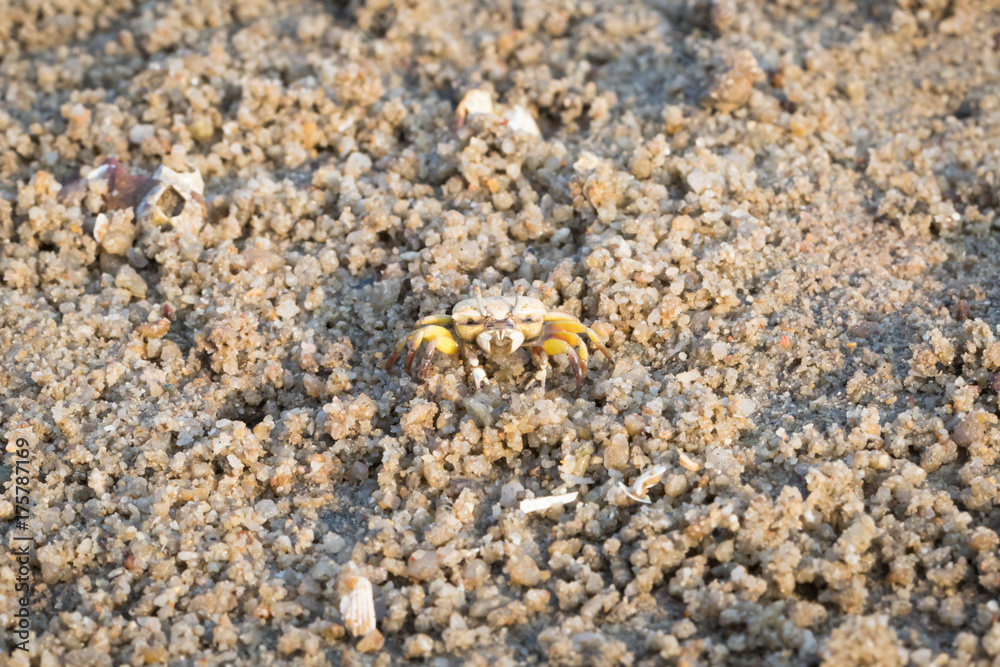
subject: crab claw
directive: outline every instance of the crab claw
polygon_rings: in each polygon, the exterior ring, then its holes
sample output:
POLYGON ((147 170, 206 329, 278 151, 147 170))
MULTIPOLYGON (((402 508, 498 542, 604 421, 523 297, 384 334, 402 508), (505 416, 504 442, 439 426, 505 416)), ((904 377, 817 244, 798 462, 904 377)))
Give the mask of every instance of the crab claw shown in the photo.
POLYGON ((476 341, 478 345, 486 354, 490 354, 490 345, 492 336, 490 332, 483 332, 476 337, 476 341))
POLYGON ((510 352, 512 353, 518 349, 522 345, 524 341, 524 335, 518 331, 514 331, 509 333, 510 341, 511 339, 510 348, 510 352))

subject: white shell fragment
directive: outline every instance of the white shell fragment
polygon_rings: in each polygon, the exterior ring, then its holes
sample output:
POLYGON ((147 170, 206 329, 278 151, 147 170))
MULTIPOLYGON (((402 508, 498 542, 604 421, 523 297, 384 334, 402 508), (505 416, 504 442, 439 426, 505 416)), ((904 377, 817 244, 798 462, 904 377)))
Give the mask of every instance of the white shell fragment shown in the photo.
POLYGON ((137 220, 144 229, 156 228, 170 224, 177 232, 196 234, 200 231, 203 225, 206 212, 203 198, 204 188, 204 181, 199 171, 195 169, 185 173, 175 171, 164 165, 160 167, 153 176, 158 182, 137 207, 136 216, 137 220))
POLYGON ((563 494, 522 500, 519 505, 519 509, 526 514, 543 511, 555 506, 566 504, 575 501, 579 494, 577 491, 563 494))
POLYGON ((488 91, 480 89, 475 89, 470 91, 463 97, 456 110, 456 115, 459 127, 461 127, 468 117, 480 114, 494 115, 494 107, 492 97, 488 91))
POLYGON ((651 467, 635 479, 631 487, 626 487, 623 483, 619 482, 619 486, 623 493, 633 500, 648 504, 651 502, 648 496, 649 490, 658 483, 659 483, 667 469, 667 465, 659 464, 651 467))
POLYGON ((178 172, 162 164, 159 169, 154 173, 154 178, 162 182, 169 183, 197 194, 204 195, 204 181, 200 171, 196 169, 186 172, 178 172))
POLYGON ((96 180, 102 178, 107 174, 111 167, 110 163, 107 162, 89 171, 84 180, 96 180))
POLYGON ((507 127, 514 131, 537 137, 541 137, 541 133, 535 120, 528 110, 524 107, 520 105, 515 105, 503 113, 502 117, 506 123, 507 127))
POLYGON ((93 234, 94 239, 100 244, 106 235, 110 226, 109 220, 103 212, 97 215, 94 223, 93 234))
POLYGON ((504 105, 494 103, 491 93, 482 89, 473 89, 466 94, 456 108, 456 128, 461 128, 467 120, 473 116, 487 116, 494 120, 499 121, 513 132, 525 134, 534 137, 541 137, 541 133, 535 119, 527 108, 519 104, 508 107, 504 105))
POLYGON ((363 637, 376 628, 376 620, 372 584, 365 576, 358 576, 353 579, 351 591, 340 600, 340 612, 344 620, 347 629, 354 637, 363 637))

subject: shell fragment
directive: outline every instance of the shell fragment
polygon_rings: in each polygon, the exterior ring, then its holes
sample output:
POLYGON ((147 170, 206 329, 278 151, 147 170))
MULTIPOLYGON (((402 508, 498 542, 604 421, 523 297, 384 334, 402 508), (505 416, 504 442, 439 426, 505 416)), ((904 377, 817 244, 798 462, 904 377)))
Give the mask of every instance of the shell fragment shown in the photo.
POLYGON ((619 486, 623 493, 633 500, 648 504, 651 502, 648 496, 649 490, 658 483, 659 483, 668 467, 662 464, 657 464, 648 469, 638 477, 634 481, 631 487, 627 487, 619 481, 619 486))
POLYGON ((503 113, 502 117, 506 123, 508 128, 516 132, 524 133, 536 137, 540 137, 541 133, 535 120, 525 107, 519 105, 515 105, 503 113))
POLYGON ((354 637, 363 637, 376 628, 376 620, 372 584, 365 576, 358 576, 353 578, 352 587, 348 594, 343 597, 340 602, 340 611, 347 629, 354 637))
POLYGON ((162 165, 153 176, 157 183, 137 207, 136 218, 143 229, 158 228, 168 225, 179 232, 197 234, 203 225, 206 211, 203 197, 204 189, 204 182, 199 171, 179 172, 162 165))
POLYGON ((475 89, 470 91, 463 97, 456 110, 457 123, 459 128, 465 123, 466 119, 472 116, 483 114, 490 115, 494 115, 494 108, 492 96, 488 91, 480 89, 475 89))
POLYGON ((522 500, 519 505, 519 509, 526 514, 543 511, 553 507, 569 503, 575 501, 579 494, 577 491, 563 494, 522 500))

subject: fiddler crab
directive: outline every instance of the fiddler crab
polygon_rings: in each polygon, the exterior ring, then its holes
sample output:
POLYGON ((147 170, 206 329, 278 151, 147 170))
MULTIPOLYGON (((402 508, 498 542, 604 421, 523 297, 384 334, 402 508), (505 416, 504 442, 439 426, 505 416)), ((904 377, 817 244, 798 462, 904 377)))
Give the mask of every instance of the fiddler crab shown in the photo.
POLYGON ((452 356, 459 351, 470 366, 477 390, 489 383, 485 371, 480 367, 475 345, 488 355, 498 347, 509 347, 509 354, 524 346, 540 357, 540 368, 528 387, 538 380, 544 392, 550 355, 566 354, 575 377, 578 392, 587 373, 588 349, 581 334, 585 334, 607 359, 611 355, 592 330, 568 313, 548 310, 539 299, 525 296, 523 286, 519 287, 516 296, 483 297, 479 285, 473 288, 474 297, 460 301, 453 308, 451 314, 436 314, 419 320, 412 331, 398 346, 386 363, 385 369, 390 370, 405 346, 409 346, 404 368, 408 374, 420 345, 426 343, 418 374, 421 380, 425 379, 436 350, 452 356))

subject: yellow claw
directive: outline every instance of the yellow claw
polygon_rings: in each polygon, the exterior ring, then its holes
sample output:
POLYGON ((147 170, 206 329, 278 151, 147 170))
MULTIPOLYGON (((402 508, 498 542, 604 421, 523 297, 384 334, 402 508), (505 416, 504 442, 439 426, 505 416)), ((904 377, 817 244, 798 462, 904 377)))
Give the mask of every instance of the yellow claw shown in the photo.
POLYGON ((572 349, 570 344, 566 341, 559 338, 548 338, 542 342, 542 347, 546 354, 552 356, 560 354, 565 354, 568 350, 572 349))
POLYGON ((458 344, 449 330, 441 326, 433 325, 424 327, 424 340, 437 340, 437 349, 449 355, 454 355, 458 350, 458 344))
POLYGON ((557 312, 553 312, 545 315, 544 320, 547 322, 546 329, 553 332, 562 331, 574 333, 585 333, 602 353, 607 359, 611 359, 610 353, 601 342, 597 336, 596 332, 582 324, 578 319, 569 314, 557 312))
POLYGON ((404 348, 409 343, 410 351, 407 357, 406 369, 408 373, 413 359, 420 344, 425 341, 431 346, 431 350, 435 349, 449 355, 455 354, 458 349, 458 344, 449 330, 441 326, 431 324, 422 327, 414 331, 401 342, 385 364, 386 371, 391 368, 404 348))
MULTIPOLYGON (((559 354, 566 354, 569 358, 569 362, 576 381, 577 391, 581 388, 585 371, 580 358, 574 349, 572 343, 563 338, 560 334, 553 334, 553 337, 545 339, 541 343, 541 347, 545 354, 551 356, 559 354)), ((562 334, 566 336, 574 336, 579 342, 579 338, 572 334, 562 334)), ((543 387, 544 389, 544 372, 542 376, 543 387)))
POLYGON ((586 377, 587 369, 587 363, 589 359, 589 352, 582 338, 575 333, 563 331, 552 331, 548 333, 549 339, 558 339, 577 347, 579 358, 580 358, 582 374, 586 377))

